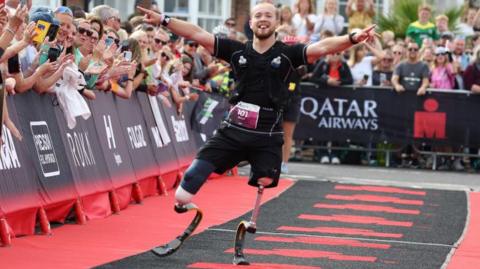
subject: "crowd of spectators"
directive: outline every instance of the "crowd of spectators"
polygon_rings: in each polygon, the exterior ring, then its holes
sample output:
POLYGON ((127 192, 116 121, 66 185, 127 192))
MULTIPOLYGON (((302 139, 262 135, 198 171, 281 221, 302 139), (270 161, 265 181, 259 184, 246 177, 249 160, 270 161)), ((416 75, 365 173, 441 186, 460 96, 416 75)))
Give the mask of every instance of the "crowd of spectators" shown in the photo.
MULTIPOLYGON (((32 90, 40 94, 55 93, 60 98, 68 93, 76 96, 76 102, 83 103, 85 98, 93 100, 98 92, 110 92, 121 98, 129 98, 134 91, 142 91, 160 97, 166 106, 175 106, 178 112, 182 111, 184 102, 194 102, 198 97, 197 91, 217 92, 228 97, 233 86, 233 76, 228 63, 214 58, 195 41, 180 38, 163 27, 144 23, 142 14, 132 14, 127 21, 122 21, 118 10, 106 5, 96 6, 89 13, 78 7, 60 6, 54 10, 44 7, 29 7, 20 5, 17 0, 8 0, 0 6, 0 48, 4 52, 0 59, 1 81, 9 95, 32 90)), ((457 31, 448 28, 448 17, 442 14, 432 19, 432 8, 426 4, 418 7, 418 20, 411 23, 406 31, 406 38, 397 38, 392 31, 384 31, 376 42, 360 44, 345 52, 327 56, 308 68, 303 80, 330 86, 348 85, 393 87, 397 92, 412 90, 423 96, 428 87, 447 90, 463 89, 480 94, 480 11, 473 8, 467 8, 457 31)), ((360 29, 375 22, 376 8, 374 0, 349 0, 346 6, 346 18, 340 14, 338 0, 326 0, 324 8, 316 12, 313 0, 297 0, 293 6, 278 6, 279 26, 277 30, 278 39, 288 42, 314 42, 326 37, 343 34, 360 29)), ((235 18, 228 18, 224 23, 214 28, 213 33, 221 37, 246 42, 252 34, 247 25, 242 29, 235 18)), ((21 134, 8 116, 8 110, 5 105, 5 110, 3 122, 17 138, 21 139, 21 134)), ((67 111, 72 98, 64 98, 62 108, 67 111)), ((69 111, 72 116, 83 115, 84 111, 69 111)), ((74 125, 74 119, 68 124, 74 125)))

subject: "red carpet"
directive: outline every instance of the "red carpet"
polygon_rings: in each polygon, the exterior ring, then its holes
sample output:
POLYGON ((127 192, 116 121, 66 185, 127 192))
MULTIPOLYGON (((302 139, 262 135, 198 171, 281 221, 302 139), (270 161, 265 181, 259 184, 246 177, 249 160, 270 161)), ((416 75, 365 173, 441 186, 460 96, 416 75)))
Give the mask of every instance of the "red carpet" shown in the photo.
POLYGON ((465 236, 460 244, 459 248, 455 252, 449 264, 448 265, 448 269, 475 269, 479 268, 480 264, 480 229, 479 231, 480 223, 480 193, 469 193, 470 199, 470 218, 465 236))
MULTIPOLYGON (((16 238, 13 245, 7 248, 0 248, 0 268, 85 268, 95 266, 148 250, 172 239, 182 232, 192 218, 194 214, 180 215, 176 214, 173 210, 174 197, 171 191, 168 196, 158 196, 145 199, 143 205, 132 205, 118 215, 113 215, 105 219, 93 220, 84 225, 65 225, 53 230, 53 236, 29 236, 21 238, 16 238)), ((204 218, 197 232, 198 233, 211 226, 220 224, 237 217, 252 209, 256 193, 256 189, 247 185, 247 179, 242 177, 230 177, 208 181, 193 201, 204 211, 204 218)), ((265 190, 263 202, 270 200, 293 185, 291 180, 281 180, 277 188, 265 190)))

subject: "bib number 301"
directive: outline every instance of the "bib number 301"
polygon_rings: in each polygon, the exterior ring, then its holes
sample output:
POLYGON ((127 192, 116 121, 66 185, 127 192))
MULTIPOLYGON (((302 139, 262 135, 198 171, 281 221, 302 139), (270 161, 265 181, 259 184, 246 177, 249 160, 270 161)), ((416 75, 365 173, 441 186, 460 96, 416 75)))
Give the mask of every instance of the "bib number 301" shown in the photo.
POLYGON ((229 116, 230 122, 250 129, 256 129, 258 121, 259 116, 260 106, 244 102, 240 102, 234 106, 230 111, 229 116))

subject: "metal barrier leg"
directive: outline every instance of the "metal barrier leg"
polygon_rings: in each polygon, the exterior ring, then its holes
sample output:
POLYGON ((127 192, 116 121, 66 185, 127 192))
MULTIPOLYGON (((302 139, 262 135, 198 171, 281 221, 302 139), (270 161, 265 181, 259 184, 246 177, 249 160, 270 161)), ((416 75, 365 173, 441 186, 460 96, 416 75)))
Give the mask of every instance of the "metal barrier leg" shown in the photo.
POLYGON ((390 154, 390 150, 386 150, 385 153, 386 158, 385 163, 385 167, 390 167, 390 156, 391 158, 390 154))
POLYGON ((432 153, 433 162, 432 166, 432 170, 436 170, 437 168, 437 155, 434 153, 432 153))

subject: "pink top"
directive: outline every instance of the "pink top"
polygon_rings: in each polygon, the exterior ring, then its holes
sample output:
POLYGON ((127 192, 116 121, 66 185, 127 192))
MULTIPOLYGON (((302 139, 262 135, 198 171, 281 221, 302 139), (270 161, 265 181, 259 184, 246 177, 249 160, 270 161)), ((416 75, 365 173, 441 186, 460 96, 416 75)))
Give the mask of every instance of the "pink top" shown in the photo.
POLYGON ((453 89, 455 84, 455 75, 453 72, 453 68, 451 64, 447 64, 447 65, 434 68, 431 73, 430 82, 431 80, 430 86, 431 88, 440 89, 453 89))

